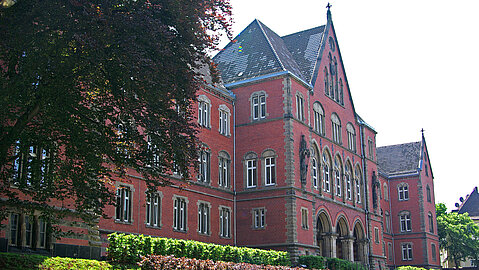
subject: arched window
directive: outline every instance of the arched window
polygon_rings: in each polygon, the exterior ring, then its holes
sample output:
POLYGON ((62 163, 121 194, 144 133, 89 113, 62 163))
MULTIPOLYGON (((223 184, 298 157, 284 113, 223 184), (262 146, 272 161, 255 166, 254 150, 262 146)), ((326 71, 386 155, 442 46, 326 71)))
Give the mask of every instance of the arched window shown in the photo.
POLYGON ((398 187, 398 200, 401 201, 405 201, 409 199, 409 193, 408 184, 403 182, 403 183, 398 184, 397 189, 398 187))
POLYGON ((230 118, 231 114, 230 110, 226 105, 222 104, 221 104, 218 109, 219 111, 219 128, 218 130, 220 134, 227 136, 231 135, 230 130, 230 118))
POLYGON ((323 182, 323 188, 325 192, 330 192, 330 178, 331 160, 329 154, 327 151, 324 151, 323 154, 322 158, 323 158, 322 164, 323 182))
POLYGON ((352 200, 352 173, 351 166, 349 162, 347 162, 346 165, 345 173, 346 191, 346 197, 348 200, 352 200))
POLYGON ((329 96, 329 75, 327 67, 325 67, 324 70, 324 87, 325 95, 328 96, 329 96))
POLYGON ((257 161, 258 157, 256 153, 252 152, 250 152, 245 155, 244 160, 244 182, 246 187, 249 188, 253 188, 257 186, 257 170, 258 166, 257 165, 257 161))
POLYGON ((354 174, 355 180, 356 198, 356 203, 361 203, 361 171, 358 165, 355 170, 355 176, 354 174))
POLYGON ((337 114, 335 113, 333 113, 331 117, 332 127, 332 138, 335 143, 340 144, 341 144, 341 123, 339 118, 337 114))
POLYGON ((338 67, 337 61, 335 56, 333 60, 334 68, 334 95, 333 99, 335 99, 335 101, 339 103, 340 99, 338 85, 338 78, 337 65, 338 67))
POLYGON ((383 184, 384 200, 388 201, 389 199, 388 191, 388 187, 387 183, 385 183, 383 184))
POLYGON ((314 188, 318 188, 318 164, 315 156, 313 156, 312 160, 311 158, 312 168, 312 184, 314 188))
POLYGON ((348 123, 346 129, 347 129, 348 141, 348 149, 354 152, 356 152, 356 136, 354 126, 350 123, 348 123))
POLYGON ((342 79, 340 79, 339 82, 339 91, 340 101, 339 101, 341 105, 344 105, 344 99, 343 84, 342 79))
POLYGON ((219 187, 228 188, 230 185, 230 173, 231 169, 230 168, 231 160, 229 154, 225 151, 220 151, 218 155, 219 171, 218 175, 219 175, 218 183, 219 187))
POLYGON ((210 162, 211 158, 209 147, 205 145, 204 144, 201 148, 199 155, 199 160, 198 181, 204 183, 210 183, 210 162))
POLYGON ((324 112, 322 107, 319 102, 315 102, 313 105, 314 121, 314 131, 315 131, 321 135, 324 135, 324 112))
POLYGON ((330 79, 330 84, 329 82, 330 90, 329 88, 330 96, 333 100, 334 98, 334 70, 335 70, 333 62, 331 53, 329 53, 328 56, 329 63, 330 79))
POLYGON ((262 173, 263 182, 265 186, 275 185, 276 183, 276 160, 277 156, 274 150, 270 149, 266 150, 262 153, 262 165, 264 169, 262 173))
POLYGON ((199 125, 205 127, 209 128, 211 127, 210 122, 211 101, 209 99, 206 95, 200 95, 198 98, 198 121, 199 125))
POLYGON ((339 156, 336 156, 335 160, 334 161, 334 167, 335 185, 335 192, 336 196, 341 196, 342 194, 342 183, 341 179, 342 173, 342 165, 339 156))

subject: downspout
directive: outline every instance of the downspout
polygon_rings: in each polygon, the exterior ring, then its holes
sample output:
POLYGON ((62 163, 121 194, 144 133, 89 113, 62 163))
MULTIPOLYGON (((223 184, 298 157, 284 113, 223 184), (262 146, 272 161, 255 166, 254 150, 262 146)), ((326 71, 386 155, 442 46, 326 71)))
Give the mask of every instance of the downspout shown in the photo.
POLYGON ((233 204, 234 228, 234 246, 237 246, 237 223, 236 204, 236 130, 235 126, 236 118, 236 113, 235 100, 233 100, 233 194, 233 204))
POLYGON ((367 182, 366 171, 367 168, 366 163, 365 149, 364 140, 364 126, 365 125, 361 124, 360 134, 361 146, 361 157, 363 169, 363 175, 364 183, 363 188, 365 211, 366 232, 367 242, 367 260, 366 265, 368 270, 370 266, 370 245, 369 226, 370 228, 369 221, 369 206, 368 195, 366 191, 367 182))
POLYGON ((395 269, 396 267, 396 263, 394 253, 395 249, 395 245, 394 232, 392 224, 394 224, 393 220, 392 220, 394 215, 392 215, 392 211, 391 196, 391 184, 389 181, 389 176, 388 179, 388 184, 389 200, 390 218, 390 224, 388 224, 389 227, 391 231, 392 240, 393 258, 393 264, 395 269))

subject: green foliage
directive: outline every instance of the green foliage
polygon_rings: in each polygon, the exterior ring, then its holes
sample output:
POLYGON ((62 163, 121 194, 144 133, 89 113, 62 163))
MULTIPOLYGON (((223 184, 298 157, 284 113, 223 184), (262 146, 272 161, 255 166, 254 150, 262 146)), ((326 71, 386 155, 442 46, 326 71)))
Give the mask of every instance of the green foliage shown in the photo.
POLYGON ((310 255, 299 256, 299 265, 304 266, 309 269, 324 269, 326 268, 332 270, 366 270, 365 266, 361 265, 362 264, 354 263, 349 261, 336 258, 329 258, 320 256, 310 255))
POLYGON ((192 104, 196 101, 196 91, 205 80, 199 70, 210 62, 206 53, 213 49, 219 33, 229 33, 231 8, 228 0, 178 0, 174 1, 154 0, 80 0, 62 1, 24 0, 8 8, 0 8, 0 87, 2 96, 0 103, 0 197, 9 199, 0 201, 0 210, 8 205, 55 210, 46 202, 75 200, 61 206, 73 210, 84 218, 95 218, 103 214, 104 205, 113 204, 112 176, 123 175, 128 168, 140 173, 150 187, 172 184, 166 175, 177 169, 187 180, 197 160, 197 130, 193 118, 192 104), (27 155, 30 145, 49 150, 50 155, 44 159, 39 157, 31 159, 31 166, 25 167, 15 191, 10 188, 16 159, 27 155), (151 146, 146 140, 146 133, 151 138, 151 146), (20 193, 26 193, 28 201, 20 193))
POLYGON ((178 258, 173 256, 150 255, 142 257, 142 261, 138 263, 141 267, 141 269, 147 270, 170 269, 183 269, 190 270, 188 269, 221 270, 234 270, 238 269, 259 270, 306 270, 303 268, 292 268, 285 266, 258 265, 256 264, 239 263, 207 260, 202 260, 191 258, 178 258))
POLYGON ((402 266, 397 268, 395 269, 397 270, 427 270, 424 268, 409 266, 402 266))
POLYGON ((119 263, 134 263, 139 261, 142 256, 146 256, 151 254, 160 255, 172 255, 176 257, 186 257, 204 260, 223 261, 270 265, 281 265, 286 266, 290 265, 290 258, 288 253, 280 251, 255 249, 242 247, 225 246, 189 240, 162 238, 131 234, 127 235, 123 234, 114 233, 109 235, 108 257, 111 261, 119 263))
POLYGON ((479 259, 479 226, 473 222, 467 214, 459 214, 454 212, 448 213, 446 212, 446 208, 444 204, 436 204, 437 224, 440 246, 443 249, 447 250, 448 258, 447 258, 455 263, 455 265, 459 265, 459 262, 469 257, 475 259, 479 259))
POLYGON ((56 257, 50 257, 37 255, 33 255, 9 253, 0 253, 0 269, 47 269, 58 270, 81 269, 90 269, 97 270, 112 269, 112 266, 106 262, 104 262, 93 260, 79 259, 56 257))

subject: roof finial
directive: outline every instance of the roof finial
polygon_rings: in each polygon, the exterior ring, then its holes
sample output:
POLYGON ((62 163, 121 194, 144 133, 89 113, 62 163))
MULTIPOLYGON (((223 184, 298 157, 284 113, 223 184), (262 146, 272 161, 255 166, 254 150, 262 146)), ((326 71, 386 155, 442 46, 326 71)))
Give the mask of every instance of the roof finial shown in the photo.
POLYGON ((421 131, 423 137, 424 135, 424 129, 422 127, 421 131))
POLYGON ((328 1, 328 3, 326 7, 328 10, 329 11, 332 6, 328 1))

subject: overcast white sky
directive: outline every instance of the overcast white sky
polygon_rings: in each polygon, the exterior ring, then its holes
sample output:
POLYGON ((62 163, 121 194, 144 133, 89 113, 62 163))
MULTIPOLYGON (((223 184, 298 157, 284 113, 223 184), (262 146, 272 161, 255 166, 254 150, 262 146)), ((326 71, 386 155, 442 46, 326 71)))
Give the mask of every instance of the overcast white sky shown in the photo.
MULTIPOLYGON (((377 130, 377 146, 417 141, 421 139, 420 129, 424 129, 435 181, 436 202, 445 202, 450 211, 461 197, 471 193, 474 187, 479 185, 479 179, 476 171, 479 167, 479 124, 475 123, 479 115, 479 1, 471 0, 444 1, 440 0, 401 0, 396 1, 374 0, 363 1, 353 0, 331 0, 331 12, 356 112, 377 130)), ((235 21, 233 29, 235 36, 256 18, 281 36, 325 24, 327 0, 231 0, 235 21)))

